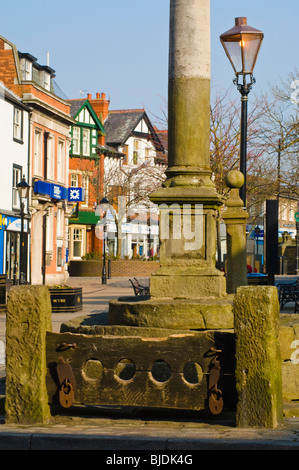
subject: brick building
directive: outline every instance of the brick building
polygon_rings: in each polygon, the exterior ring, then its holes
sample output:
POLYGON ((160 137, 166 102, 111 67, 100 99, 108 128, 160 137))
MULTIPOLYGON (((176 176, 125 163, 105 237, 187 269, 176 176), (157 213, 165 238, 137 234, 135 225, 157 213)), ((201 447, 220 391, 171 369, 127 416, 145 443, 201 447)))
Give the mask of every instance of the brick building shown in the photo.
MULTIPOLYGON (((30 108, 23 104, 20 98, 0 82, 0 146, 1 162, 0 185, 0 274, 6 274, 7 280, 14 283, 21 279, 29 281, 29 231, 28 220, 25 219, 23 227, 24 237, 24 255, 25 261, 22 267, 22 276, 21 272, 21 220, 20 215, 21 207, 17 187, 24 175, 28 181, 28 171, 29 137, 28 133, 30 108)), ((28 212, 28 207, 26 203, 25 212, 28 212)))
POLYGON ((68 202, 68 160, 70 140, 69 130, 74 121, 70 115, 70 106, 60 92, 55 81, 55 71, 48 65, 40 65, 35 57, 29 53, 22 53, 8 40, 0 36, 0 80, 21 99, 24 104, 31 108, 29 128, 30 151, 28 164, 29 168, 28 176, 31 192, 29 197, 30 231, 30 280, 32 284, 57 284, 64 283, 68 277, 66 260, 68 251, 68 218, 71 212, 68 202))
POLYGON ((108 114, 109 103, 104 93, 97 93, 96 98, 92 99, 92 95, 88 93, 87 98, 67 100, 71 107, 69 111, 75 122, 71 129, 71 142, 69 164, 69 188, 83 187, 84 193, 80 201, 74 205, 72 215, 69 221, 69 260, 81 259, 86 253, 97 252, 102 252, 103 244, 103 238, 97 236, 96 226, 100 219, 96 213, 96 209, 105 194, 105 167, 108 159, 110 164, 118 166, 123 154, 112 148, 107 147, 105 143, 105 131, 103 123, 108 114))

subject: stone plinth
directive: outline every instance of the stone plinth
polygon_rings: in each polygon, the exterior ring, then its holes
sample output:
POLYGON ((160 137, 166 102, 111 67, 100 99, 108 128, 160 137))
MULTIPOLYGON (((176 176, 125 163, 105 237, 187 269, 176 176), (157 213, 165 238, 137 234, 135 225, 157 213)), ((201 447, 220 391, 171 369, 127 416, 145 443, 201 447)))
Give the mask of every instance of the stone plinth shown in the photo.
POLYGON ((206 299, 194 301, 190 300, 152 299, 144 299, 136 297, 128 297, 110 301, 109 308, 109 325, 122 325, 138 327, 146 327, 170 329, 190 329, 205 330, 233 329, 234 324, 233 313, 233 300, 231 297, 225 300, 206 299))

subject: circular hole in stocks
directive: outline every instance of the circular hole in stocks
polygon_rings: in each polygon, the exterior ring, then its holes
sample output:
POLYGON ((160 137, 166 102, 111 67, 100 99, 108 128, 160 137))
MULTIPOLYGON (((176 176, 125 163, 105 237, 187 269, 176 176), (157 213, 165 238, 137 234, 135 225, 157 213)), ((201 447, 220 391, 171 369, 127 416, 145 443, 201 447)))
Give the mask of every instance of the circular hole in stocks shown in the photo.
POLYGON ((89 359, 84 365, 82 371, 82 375, 85 380, 89 380, 94 381, 98 380, 101 378, 103 370, 103 366, 102 364, 99 360, 95 359, 89 359))
POLYGON ((122 380, 129 380, 133 378, 135 374, 136 370, 134 362, 129 359, 123 358, 117 365, 115 371, 115 375, 122 380))
POLYGON ((201 366, 198 363, 191 361, 186 363, 183 370, 183 374, 184 378, 188 383, 192 384, 196 384, 200 383, 203 377, 203 371, 201 366))
POLYGON ((166 362, 162 360, 157 360, 153 365, 151 373, 153 378, 157 381, 160 382, 166 382, 171 376, 171 371, 170 367, 166 362))

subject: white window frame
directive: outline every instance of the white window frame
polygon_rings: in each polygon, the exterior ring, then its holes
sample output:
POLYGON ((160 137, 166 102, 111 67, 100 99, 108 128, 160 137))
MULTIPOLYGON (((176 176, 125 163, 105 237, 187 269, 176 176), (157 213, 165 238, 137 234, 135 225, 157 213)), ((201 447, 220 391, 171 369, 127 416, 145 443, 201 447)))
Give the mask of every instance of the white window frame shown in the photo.
POLYGON ((73 127, 72 140, 72 153, 75 154, 80 154, 80 128, 78 127, 73 127))
POLYGON ((42 141, 43 133, 41 129, 37 128, 35 128, 34 133, 34 174, 40 176, 42 176, 42 141))
POLYGON ((82 175, 82 181, 81 185, 84 190, 85 198, 81 205, 85 207, 88 207, 89 189, 89 175, 83 174, 82 175))
POLYGON ((140 143, 138 139, 134 139, 133 144, 133 155, 132 164, 134 165, 138 165, 139 155, 140 147, 140 143))
POLYGON ((82 154, 85 156, 90 156, 90 129, 84 128, 82 130, 82 154))
POLYGON ((70 187, 77 187, 75 188, 79 187, 79 174, 77 173, 71 173, 70 183, 70 187))
POLYGON ((57 238, 62 239, 64 231, 63 230, 63 223, 64 219, 63 214, 63 210, 60 208, 57 209, 56 222, 56 234, 57 238))
POLYGON ((12 185, 13 189, 12 204, 12 208, 15 209, 19 210, 20 208, 20 199, 18 194, 17 185, 20 182, 22 178, 22 167, 21 167, 17 165, 13 165, 13 180, 12 185))
POLYGON ((14 140, 21 142, 23 141, 23 112, 20 108, 16 107, 14 107, 14 113, 13 132, 13 136, 14 140))
POLYGON ((47 212, 46 221, 46 251, 49 252, 53 252, 53 222, 52 218, 53 216, 53 211, 51 207, 49 207, 47 212))
POLYGON ((72 246, 72 258, 77 259, 82 259, 80 258, 84 255, 85 245, 85 229, 81 227, 77 227, 76 226, 72 227, 72 236, 71 240, 72 246), (79 255, 75 255, 75 243, 80 243, 80 253, 79 255))
POLYGON ((25 81, 31 81, 32 79, 32 62, 25 58, 22 58, 20 62, 21 67, 22 79, 25 81))
POLYGON ((58 182, 65 183, 65 144, 64 140, 63 140, 59 138, 58 140, 57 147, 57 178, 58 182))
POLYGON ((43 71, 40 71, 40 76, 41 86, 47 90, 48 91, 50 91, 51 87, 50 85, 51 85, 50 79, 51 77, 49 73, 45 71, 41 70, 43 71))
POLYGON ((54 153, 55 143, 55 139, 54 135, 50 134, 49 135, 47 141, 47 179, 54 180, 54 163, 55 157, 54 153))

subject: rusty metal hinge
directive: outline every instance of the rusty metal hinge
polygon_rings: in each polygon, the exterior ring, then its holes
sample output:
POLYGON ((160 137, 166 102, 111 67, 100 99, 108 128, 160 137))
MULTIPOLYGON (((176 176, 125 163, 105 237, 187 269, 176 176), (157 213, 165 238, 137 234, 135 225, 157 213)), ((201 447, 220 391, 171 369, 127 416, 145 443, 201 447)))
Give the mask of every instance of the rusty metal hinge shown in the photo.
POLYGON ((209 403, 209 409, 212 414, 218 415, 222 412, 224 403, 223 404, 222 391, 219 387, 219 383, 221 375, 221 368, 219 354, 221 354, 223 350, 217 350, 212 348, 209 350, 217 355, 213 359, 211 364, 211 368, 209 376, 209 387, 208 391, 209 403))
POLYGON ((73 372, 71 367, 69 363, 65 362, 63 357, 58 357, 57 372, 60 386, 59 389, 59 401, 61 405, 65 408, 71 407, 74 401, 76 388, 76 384, 73 372))

